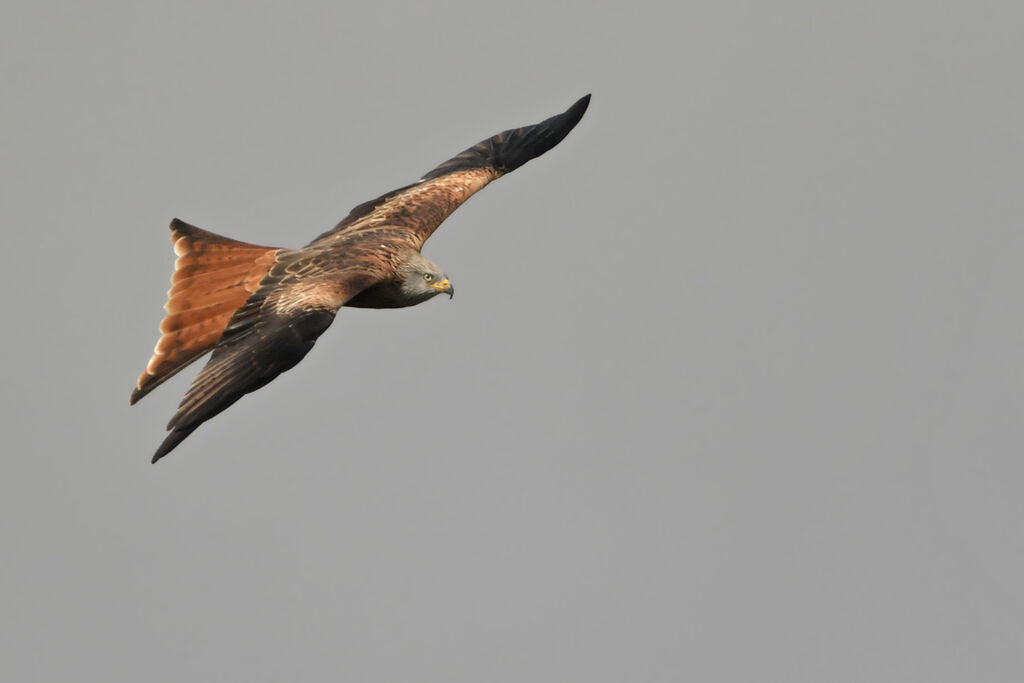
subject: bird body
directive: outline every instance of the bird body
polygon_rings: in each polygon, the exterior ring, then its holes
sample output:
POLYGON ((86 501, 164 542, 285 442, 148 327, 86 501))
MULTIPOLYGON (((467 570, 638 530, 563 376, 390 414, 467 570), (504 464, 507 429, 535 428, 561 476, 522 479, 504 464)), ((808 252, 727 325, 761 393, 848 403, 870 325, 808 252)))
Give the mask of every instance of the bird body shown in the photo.
POLYGON ((213 350, 208 362, 191 385, 167 427, 170 432, 153 457, 154 463, 174 448, 204 422, 226 409, 242 396, 261 387, 302 360, 342 307, 397 308, 419 304, 441 293, 453 294, 453 287, 442 270, 419 253, 425 241, 454 210, 485 185, 554 147, 579 122, 589 103, 589 94, 564 112, 535 125, 508 130, 483 141, 436 167, 417 182, 356 206, 340 223, 299 250, 249 244, 224 237, 174 219, 171 224, 172 240, 177 257, 160 337, 151 359, 130 397, 133 404, 193 361, 213 350))

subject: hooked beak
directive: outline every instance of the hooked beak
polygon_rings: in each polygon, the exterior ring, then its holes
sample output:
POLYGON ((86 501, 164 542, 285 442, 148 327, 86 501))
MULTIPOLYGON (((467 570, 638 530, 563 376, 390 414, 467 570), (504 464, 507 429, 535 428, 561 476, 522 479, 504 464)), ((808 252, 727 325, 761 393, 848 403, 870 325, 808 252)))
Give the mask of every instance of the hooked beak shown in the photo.
POLYGON ((442 293, 445 293, 449 295, 450 299, 452 299, 454 295, 454 289, 450 282, 448 278, 444 278, 442 281, 435 284, 430 285, 430 287, 437 290, 442 293))

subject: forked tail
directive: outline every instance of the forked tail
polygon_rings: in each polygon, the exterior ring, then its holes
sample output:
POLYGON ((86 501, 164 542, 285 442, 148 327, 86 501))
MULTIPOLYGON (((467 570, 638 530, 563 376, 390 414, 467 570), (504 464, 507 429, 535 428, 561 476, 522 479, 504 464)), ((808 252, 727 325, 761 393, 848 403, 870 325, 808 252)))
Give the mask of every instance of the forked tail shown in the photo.
POLYGON ((211 349, 217 342, 235 310, 244 304, 273 265, 278 248, 255 245, 229 239, 174 219, 171 223, 172 241, 177 257, 165 308, 167 313, 160 326, 161 336, 156 345, 153 356, 139 378, 130 400, 132 404, 211 349))

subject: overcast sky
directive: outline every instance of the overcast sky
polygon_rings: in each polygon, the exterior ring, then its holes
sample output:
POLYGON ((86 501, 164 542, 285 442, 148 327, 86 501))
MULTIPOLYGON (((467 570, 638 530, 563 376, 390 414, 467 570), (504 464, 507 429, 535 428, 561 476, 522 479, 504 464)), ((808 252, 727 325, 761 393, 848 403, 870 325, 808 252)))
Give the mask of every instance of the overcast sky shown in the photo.
POLYGON ((0 207, 4 309, 0 507, 0 677, 5 681, 773 681, 1012 681, 1024 679, 1024 478, 1022 269, 1024 196, 1024 12, 1017 3, 854 2, 554 3, 143 3, 4 2, 0 27, 0 207), (594 97, 585 119, 558 147, 481 192, 445 222, 423 251, 449 274, 459 294, 400 311, 344 310, 301 365, 206 424, 156 467, 148 462, 196 368, 183 373, 129 409, 128 396, 154 345, 173 263, 167 224, 173 216, 240 240, 295 248, 307 242, 363 201, 404 184, 483 137, 559 113, 587 91, 594 97))

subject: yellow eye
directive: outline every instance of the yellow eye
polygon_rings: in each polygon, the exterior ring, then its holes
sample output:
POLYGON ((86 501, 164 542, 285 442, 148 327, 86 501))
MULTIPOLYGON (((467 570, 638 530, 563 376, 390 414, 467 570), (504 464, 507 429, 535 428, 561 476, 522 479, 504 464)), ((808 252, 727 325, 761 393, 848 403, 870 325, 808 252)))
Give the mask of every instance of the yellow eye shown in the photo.
POLYGON ((423 277, 425 281, 429 282, 433 280, 433 275, 429 273, 424 273, 423 277))

